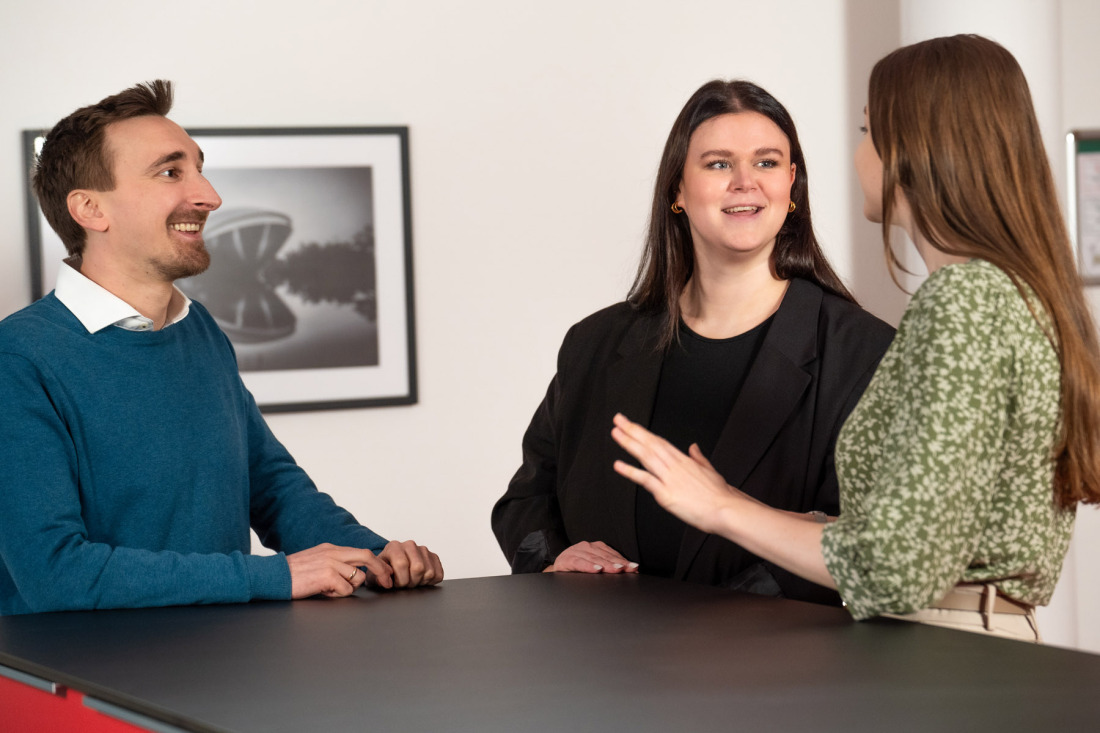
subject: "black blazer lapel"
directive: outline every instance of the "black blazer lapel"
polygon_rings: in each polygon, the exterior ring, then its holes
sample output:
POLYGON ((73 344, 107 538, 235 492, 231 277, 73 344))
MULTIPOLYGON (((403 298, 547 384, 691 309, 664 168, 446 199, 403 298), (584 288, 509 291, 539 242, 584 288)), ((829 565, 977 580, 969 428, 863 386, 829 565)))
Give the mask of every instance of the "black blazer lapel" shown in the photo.
MULTIPOLYGON (((713 453, 708 459, 730 485, 740 488, 799 404, 812 380, 810 372, 803 367, 817 358, 817 325, 822 296, 820 288, 804 280, 792 279, 758 354, 752 365, 713 453)), ((685 533, 677 564, 676 577, 683 579, 708 535, 690 526, 685 533)))
MULTIPOLYGON (((657 347, 659 318, 642 316, 633 323, 623 338, 618 350, 619 360, 608 367, 607 375, 606 443, 609 449, 606 462, 609 468, 615 459, 630 459, 611 439, 612 417, 618 411, 639 424, 648 426, 651 420, 664 355, 657 347)), ((628 558, 638 558, 637 534, 635 520, 635 505, 638 487, 632 482, 614 473, 615 487, 607 492, 608 498, 605 507, 608 525, 616 527, 617 536, 608 542, 628 558)))

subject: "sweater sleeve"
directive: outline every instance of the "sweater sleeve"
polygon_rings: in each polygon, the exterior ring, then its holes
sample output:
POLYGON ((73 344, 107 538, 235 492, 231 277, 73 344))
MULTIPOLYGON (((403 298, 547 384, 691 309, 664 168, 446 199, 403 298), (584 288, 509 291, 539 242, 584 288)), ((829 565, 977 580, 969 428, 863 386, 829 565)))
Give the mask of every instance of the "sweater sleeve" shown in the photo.
POLYGON ((1003 449, 1012 355, 998 334, 999 295, 982 292, 980 281, 968 280, 961 270, 946 268, 934 282, 930 279, 914 298, 890 354, 842 434, 837 459, 842 482, 850 475, 865 484, 866 489, 843 493, 840 519, 825 529, 822 546, 826 564, 854 618, 861 619, 886 612, 906 613, 918 610, 939 598, 957 582, 973 557, 989 512, 1003 449))
POLYGON ((336 504, 328 494, 318 491, 314 483, 272 433, 254 401, 242 384, 247 413, 250 496, 250 522, 264 546, 289 554, 325 543, 368 549, 377 553, 386 546, 387 540, 359 523, 353 515, 336 504))
POLYGON ((70 429, 58 406, 66 396, 48 392, 44 377, 30 361, 17 354, 0 353, 0 438, 5 458, 0 469, 0 556, 5 572, 0 572, 0 614, 66 610, 235 602, 254 599, 289 598, 290 582, 285 557, 254 557, 240 552, 224 554, 152 551, 91 541, 84 520, 78 477, 79 460, 70 429))

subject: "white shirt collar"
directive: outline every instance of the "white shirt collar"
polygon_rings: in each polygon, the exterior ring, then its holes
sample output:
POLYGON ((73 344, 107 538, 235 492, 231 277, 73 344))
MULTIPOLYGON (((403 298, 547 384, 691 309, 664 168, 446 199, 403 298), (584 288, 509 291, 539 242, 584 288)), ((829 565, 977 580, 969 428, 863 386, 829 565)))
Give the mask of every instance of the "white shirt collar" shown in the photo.
MULTIPOLYGON (((144 331, 153 329, 153 321, 142 315, 129 304, 85 276, 67 260, 60 265, 54 292, 59 301, 68 308, 91 334, 113 325, 127 330, 144 331)), ((182 307, 166 326, 180 322, 188 315, 191 303, 189 298, 173 286, 182 299, 182 307)))

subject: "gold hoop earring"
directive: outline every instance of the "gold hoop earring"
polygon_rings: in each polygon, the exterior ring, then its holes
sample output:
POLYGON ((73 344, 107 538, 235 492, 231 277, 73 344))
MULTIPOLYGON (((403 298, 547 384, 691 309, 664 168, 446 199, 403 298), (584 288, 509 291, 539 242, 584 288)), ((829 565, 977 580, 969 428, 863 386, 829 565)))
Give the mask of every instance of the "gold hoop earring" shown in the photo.
POLYGON ((683 213, 683 209, 678 206, 676 202, 673 202, 670 207, 673 213, 678 214, 683 213))
POLYGON ((796 207, 796 206, 795 202, 791 201, 789 205, 788 212, 791 213, 795 211, 796 207))

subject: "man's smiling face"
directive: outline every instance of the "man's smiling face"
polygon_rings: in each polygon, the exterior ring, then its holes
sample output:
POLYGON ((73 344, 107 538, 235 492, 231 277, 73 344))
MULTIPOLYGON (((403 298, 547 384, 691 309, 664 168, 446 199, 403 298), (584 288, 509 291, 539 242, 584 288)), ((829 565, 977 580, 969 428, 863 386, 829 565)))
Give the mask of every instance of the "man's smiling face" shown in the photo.
POLYGON ((210 257, 204 245, 202 229, 209 213, 221 206, 221 199, 202 174, 203 156, 198 146, 180 126, 165 117, 143 116, 112 123, 106 130, 105 148, 111 162, 115 186, 113 190, 98 193, 99 207, 106 220, 106 238, 112 259, 135 276, 171 281, 201 273, 209 266, 210 257))

